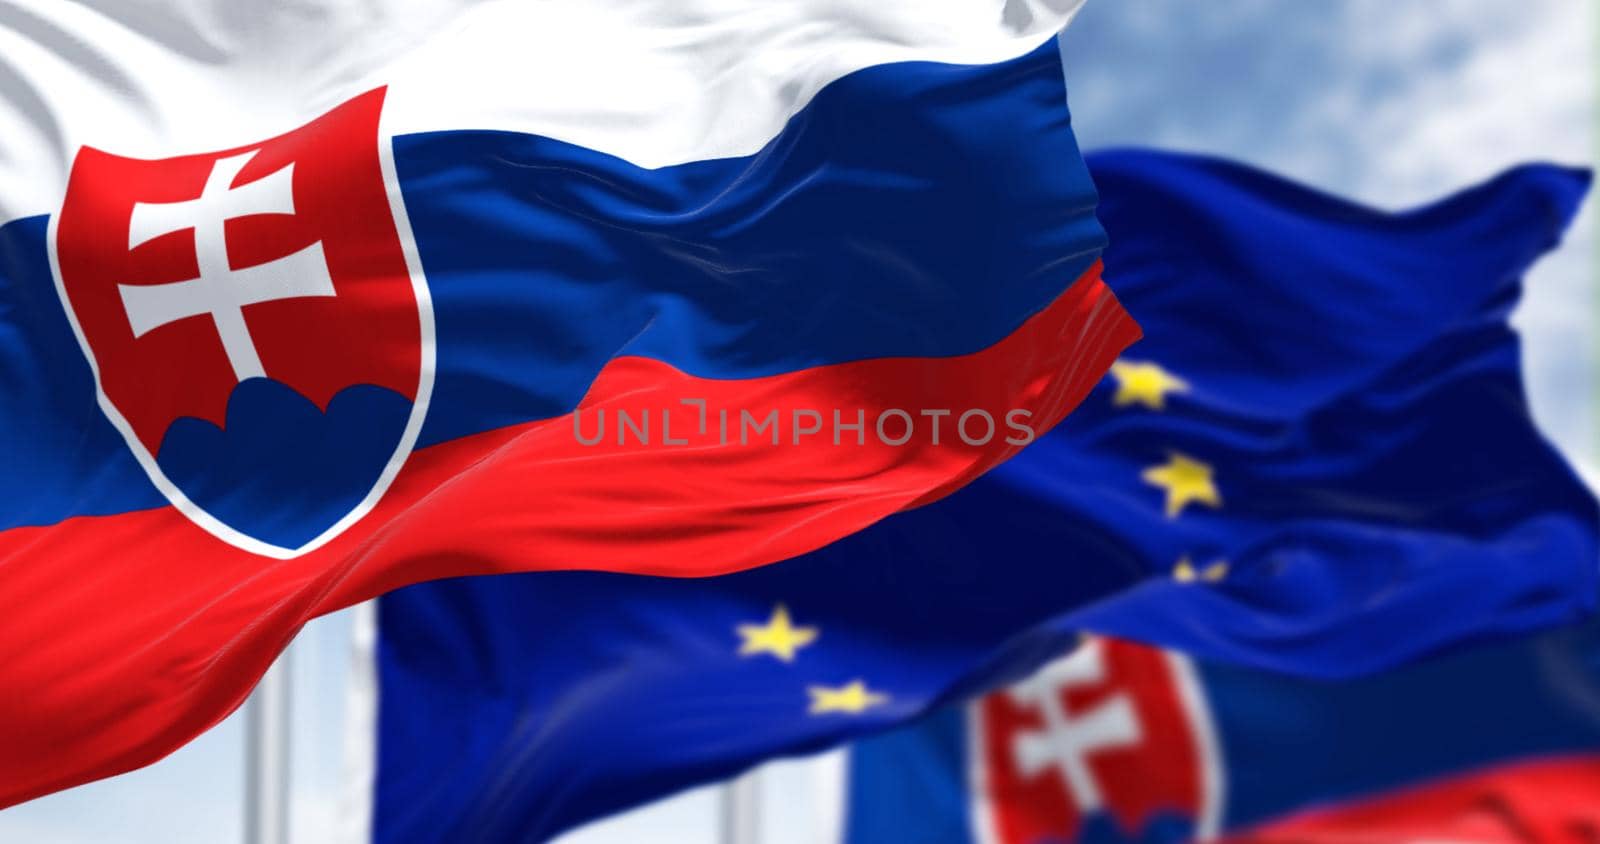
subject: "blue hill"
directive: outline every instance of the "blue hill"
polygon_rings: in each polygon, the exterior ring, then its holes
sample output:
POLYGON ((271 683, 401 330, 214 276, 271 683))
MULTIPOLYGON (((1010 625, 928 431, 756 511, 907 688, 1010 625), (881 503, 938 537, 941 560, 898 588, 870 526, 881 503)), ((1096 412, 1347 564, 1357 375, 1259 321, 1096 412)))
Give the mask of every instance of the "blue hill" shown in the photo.
POLYGON ((1137 834, 1131 835, 1120 826, 1114 818, 1105 813, 1096 813, 1085 820, 1077 836, 1072 839, 1050 837, 1032 844, 1185 844, 1193 840, 1195 830, 1192 822, 1174 814, 1162 814, 1149 819, 1137 834))
POLYGON ((192 501, 223 522, 248 535, 275 545, 294 548, 317 536, 351 510, 367 494, 393 452, 412 409, 411 401, 388 389, 362 384, 343 389, 330 401, 326 414, 292 389, 271 379, 253 378, 240 383, 230 395, 224 428, 192 417, 179 418, 167 430, 156 460, 163 471, 192 501))

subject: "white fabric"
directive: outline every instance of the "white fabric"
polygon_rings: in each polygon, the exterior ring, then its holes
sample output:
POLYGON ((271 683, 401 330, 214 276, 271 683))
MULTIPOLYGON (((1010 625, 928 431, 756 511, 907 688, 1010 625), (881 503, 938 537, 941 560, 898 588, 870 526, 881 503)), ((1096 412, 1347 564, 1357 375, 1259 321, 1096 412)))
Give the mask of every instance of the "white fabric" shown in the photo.
POLYGON ((392 134, 445 129, 500 129, 549 135, 651 166, 754 152, 826 83, 866 66, 909 59, 979 64, 1017 57, 1069 23, 1082 0, 0 0, 0 222, 57 209, 73 156, 81 144, 138 157, 161 157, 243 146, 291 129, 355 94, 386 83, 391 88, 384 129, 392 134))

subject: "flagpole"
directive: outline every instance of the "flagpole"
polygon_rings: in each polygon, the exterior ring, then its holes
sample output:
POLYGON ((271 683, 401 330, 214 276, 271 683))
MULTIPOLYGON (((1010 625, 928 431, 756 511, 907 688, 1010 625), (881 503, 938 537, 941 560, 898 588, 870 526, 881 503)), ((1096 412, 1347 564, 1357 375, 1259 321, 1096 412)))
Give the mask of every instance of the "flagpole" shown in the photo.
POLYGON ((293 647, 284 652, 263 677, 246 705, 244 832, 244 844, 289 844, 290 702, 293 647))
POLYGON ((342 757, 344 787, 340 802, 338 825, 334 839, 339 844, 368 844, 371 839, 373 792, 375 783, 377 698, 376 642, 377 638, 377 600, 372 600, 358 605, 347 611, 351 625, 350 660, 345 682, 344 743, 342 757))
POLYGON ((759 769, 753 769, 738 777, 725 783, 720 790, 721 818, 720 844, 761 844, 761 786, 759 769))

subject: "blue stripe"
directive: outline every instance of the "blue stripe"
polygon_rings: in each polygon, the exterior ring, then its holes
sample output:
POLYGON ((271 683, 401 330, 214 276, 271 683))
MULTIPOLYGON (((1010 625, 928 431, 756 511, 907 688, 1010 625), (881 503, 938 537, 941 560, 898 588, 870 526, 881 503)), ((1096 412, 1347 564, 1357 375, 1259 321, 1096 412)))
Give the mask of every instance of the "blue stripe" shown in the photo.
POLYGON ((1338 684, 1312 682, 1212 663, 1202 668, 1228 767, 1229 799, 1225 817, 1230 827, 1262 821, 1309 804, 1383 792, 1397 787, 1497 763, 1544 755, 1600 751, 1600 627, 1592 623, 1529 639, 1440 658, 1395 672, 1338 684))
MULTIPOLYGON (((868 68, 825 87, 767 148, 752 156, 649 169, 553 139, 497 132, 445 132, 395 138, 396 164, 435 306, 439 374, 419 446, 569 412, 607 361, 620 354, 652 357, 704 378, 746 378, 881 356, 958 356, 996 343, 1054 298, 1097 258, 1106 238, 1093 215, 1096 195, 1071 133, 1058 54, 1053 42, 1022 58, 986 67, 909 63, 868 68)), ((22 468, 0 476, 0 529, 159 506, 163 502, 95 406, 93 382, 57 299, 45 255, 46 219, 32 218, 0 228, 0 380, 8 400, 0 420, 0 465, 22 468)))
POLYGON ((748 378, 873 357, 963 355, 995 343, 1054 298, 1098 257, 1106 239, 1093 213, 1097 197, 1073 139, 1058 52, 1053 42, 1022 58, 987 67, 910 63, 869 68, 825 87, 767 148, 750 157, 695 162, 653 170, 549 138, 497 132, 447 132, 396 138, 396 161, 426 274, 435 297, 441 369, 422 445, 493 427, 565 413, 575 406, 604 362, 619 354, 655 358, 702 378, 748 378))
POLYGON ((50 524, 72 515, 117 512, 162 506, 165 502, 98 405, 93 377, 65 314, 53 282, 45 247, 48 218, 40 215, 0 226, 0 393, 6 400, 0 411, 0 508, 0 529, 27 524, 50 524))
POLYGON ((965 707, 948 707, 922 719, 915 727, 875 736, 857 744, 847 758, 842 844, 879 844, 896 840, 924 844, 977 844, 971 812, 974 795, 969 793, 966 774, 971 768, 965 707))

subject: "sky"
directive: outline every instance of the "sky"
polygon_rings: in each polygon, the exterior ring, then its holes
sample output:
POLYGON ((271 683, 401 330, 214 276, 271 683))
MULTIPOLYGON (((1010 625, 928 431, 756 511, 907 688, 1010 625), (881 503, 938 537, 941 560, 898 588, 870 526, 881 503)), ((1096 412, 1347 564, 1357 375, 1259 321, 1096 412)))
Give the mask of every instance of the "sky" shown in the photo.
MULTIPOLYGON (((1218 154, 1250 163, 1328 191, 1381 207, 1399 208, 1439 198, 1517 162, 1540 159, 1583 165, 1594 161, 1600 5, 1593 0, 1530 0, 1493 4, 1472 0, 1345 0, 1313 4, 1295 0, 1090 0, 1067 34, 1066 49, 1069 94, 1077 135, 1085 149, 1137 145, 1218 154)), ((146 769, 0 812, 0 840, 52 844, 207 844, 241 840, 243 719, 236 715, 171 757, 146 769)), ((1535 268, 1515 321, 1525 338, 1525 372, 1539 425, 1594 481, 1600 435, 1597 398, 1596 203, 1591 199, 1562 249, 1535 268)), ((310 624, 296 644, 290 670, 294 695, 293 842, 333 844, 343 796, 344 682, 350 659, 350 618, 342 613, 310 624)), ((828 763, 788 762, 760 773, 762 844, 799 844, 827 840, 828 763)), ((560 844, 640 844, 715 841, 719 806, 715 789, 702 789, 568 835, 560 844)))

